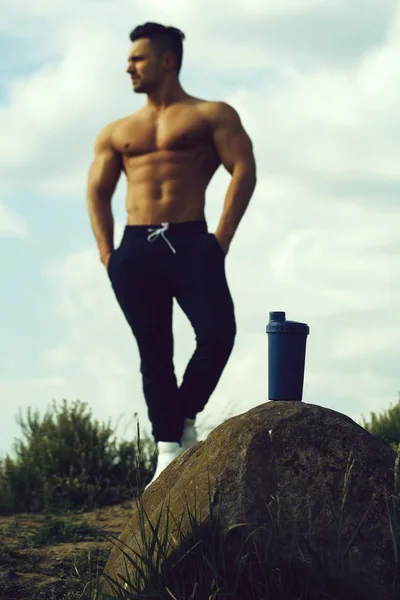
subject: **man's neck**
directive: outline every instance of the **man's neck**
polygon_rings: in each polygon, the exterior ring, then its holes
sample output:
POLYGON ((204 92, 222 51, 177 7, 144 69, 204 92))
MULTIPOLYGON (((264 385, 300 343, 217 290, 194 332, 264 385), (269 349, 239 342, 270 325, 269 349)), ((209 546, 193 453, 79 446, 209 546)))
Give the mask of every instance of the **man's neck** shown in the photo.
POLYGON ((178 102, 188 97, 188 96, 181 86, 179 82, 175 83, 177 84, 172 85, 148 95, 147 100, 147 107, 157 112, 161 112, 161 111, 178 102))

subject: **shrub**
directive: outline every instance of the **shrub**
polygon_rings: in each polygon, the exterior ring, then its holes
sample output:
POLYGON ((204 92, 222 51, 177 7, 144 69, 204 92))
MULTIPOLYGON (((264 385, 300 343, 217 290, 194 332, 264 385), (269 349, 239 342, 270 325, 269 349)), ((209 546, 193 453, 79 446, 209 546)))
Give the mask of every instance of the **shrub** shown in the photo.
POLYGON ((392 406, 386 411, 385 411, 378 416, 374 412, 370 413, 371 417, 371 422, 367 423, 364 418, 362 425, 368 432, 380 439, 390 446, 395 452, 400 441, 400 391, 399 394, 399 399, 396 405, 392 406))
POLYGON ((138 428, 139 443, 123 441, 118 448, 115 439, 110 439, 114 432, 111 428, 91 418, 91 412, 86 410, 86 404, 76 401, 69 410, 65 399, 59 412, 53 401, 54 414, 47 412, 41 422, 38 412, 32 413, 28 407, 27 423, 20 416, 18 421, 25 437, 25 441, 17 440, 14 446, 16 455, 15 460, 8 456, 0 462, 0 514, 8 514, 16 512, 37 512, 53 510, 88 509, 104 504, 112 504, 132 495, 130 481, 136 481, 136 468, 141 481, 151 476, 151 470, 155 468, 154 452, 155 444, 150 439, 140 440, 140 433, 138 428))

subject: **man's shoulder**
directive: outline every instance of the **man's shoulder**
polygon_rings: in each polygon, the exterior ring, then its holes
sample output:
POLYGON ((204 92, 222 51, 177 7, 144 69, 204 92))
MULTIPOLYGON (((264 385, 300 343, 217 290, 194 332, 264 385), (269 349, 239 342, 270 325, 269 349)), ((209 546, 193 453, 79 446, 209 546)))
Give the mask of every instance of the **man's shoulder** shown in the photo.
POLYGON ((107 124, 101 129, 100 134, 102 134, 105 136, 112 136, 112 135, 118 127, 124 124, 131 118, 132 118, 132 115, 124 117, 123 117, 111 122, 107 124))
POLYGON ((105 147, 110 147, 114 148, 115 144, 115 140, 116 134, 118 135, 118 131, 126 125, 127 125, 134 115, 130 115, 118 119, 108 123, 109 124, 104 125, 97 135, 96 142, 97 145, 105 147))
POLYGON ((229 119, 236 119, 240 117, 234 107, 225 101, 220 100, 218 101, 213 101, 207 100, 199 103, 199 108, 208 119, 213 123, 217 123, 222 120, 229 119))

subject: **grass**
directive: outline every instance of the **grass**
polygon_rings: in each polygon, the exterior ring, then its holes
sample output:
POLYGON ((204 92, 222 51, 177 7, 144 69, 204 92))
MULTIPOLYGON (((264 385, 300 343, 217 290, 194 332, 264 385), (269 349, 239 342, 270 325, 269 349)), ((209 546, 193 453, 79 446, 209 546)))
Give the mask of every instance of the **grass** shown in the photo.
MULTIPOLYGON (((105 576, 112 586, 112 594, 101 596, 102 600, 121 600, 126 598, 171 600, 220 599, 225 598, 253 600, 329 600, 376 600, 380 598, 400 599, 400 585, 398 569, 398 550, 400 542, 400 508, 398 496, 398 475, 400 452, 399 443, 395 467, 395 494, 387 504, 389 528, 393 547, 393 567, 390 597, 385 593, 384 588, 361 573, 357 561, 357 553, 352 553, 352 545, 367 513, 361 517, 356 533, 345 546, 342 541, 342 529, 345 508, 354 460, 349 455, 344 480, 340 508, 337 514, 332 506, 333 519, 337 529, 337 554, 325 561, 310 551, 306 557, 298 545, 298 557, 286 561, 279 548, 280 511, 278 495, 272 499, 278 506, 276 521, 267 505, 271 522, 264 524, 269 535, 263 537, 264 545, 253 543, 254 532, 243 537, 233 565, 227 565, 225 549, 218 537, 216 525, 218 517, 207 528, 199 529, 195 514, 191 513, 186 503, 186 509, 191 525, 190 533, 185 540, 179 522, 175 522, 182 542, 179 554, 170 551, 171 542, 168 525, 171 516, 168 499, 165 503, 167 521, 165 528, 160 528, 162 510, 154 525, 145 512, 140 495, 136 500, 140 526, 139 531, 142 549, 140 553, 123 550, 126 571, 119 581, 105 576), (151 535, 145 532, 146 520, 151 530, 151 535)), ((89 587, 94 598, 98 598, 99 583, 97 579, 95 586, 89 587)), ((209 486, 209 510, 212 515, 211 494, 209 486)), ((236 524, 236 528, 245 530, 244 524, 236 524)), ((122 543, 115 540, 110 540, 117 545, 122 543)))
POLYGON ((24 541, 27 547, 40 547, 48 544, 69 542, 74 543, 83 540, 87 540, 89 536, 93 536, 93 531, 91 527, 84 523, 80 524, 75 524, 63 519, 56 518, 51 515, 46 515, 45 519, 41 525, 31 534, 26 536, 24 541))
MULTIPOLYGON (((394 471, 395 494, 385 501, 393 550, 392 574, 386 588, 390 588, 390 595, 361 573, 355 538, 366 514, 362 515, 353 539, 344 544, 345 509, 354 461, 351 453, 348 458, 339 508, 330 505, 337 534, 336 553, 328 557, 313 554, 305 539, 294 541, 295 556, 289 560, 284 554, 280 541, 282 514, 279 495, 274 496, 266 507, 266 522, 259 530, 249 534, 244 523, 238 523, 232 530, 235 542, 231 547, 220 539, 217 526, 219 515, 212 512, 210 486, 209 491, 209 511, 213 516, 208 525, 199 526, 196 517, 196 502, 193 514, 186 503, 185 511, 190 524, 189 533, 183 537, 180 521, 176 522, 167 497, 157 522, 151 523, 142 503, 142 490, 154 473, 156 462, 155 445, 141 440, 138 426, 137 448, 125 442, 118 448, 107 440, 112 430, 90 425, 87 417, 75 409, 68 414, 65 407, 55 423, 47 415, 43 424, 31 418, 25 430, 28 443, 19 445, 18 461, 5 460, 0 469, 0 513, 15 515, 9 530, 20 541, 12 546, 0 549, 0 571, 8 572, 12 584, 13 565, 18 564, 18 571, 40 572, 43 568, 29 549, 44 549, 55 544, 77 544, 84 541, 93 543, 75 554, 72 562, 65 559, 57 570, 49 569, 48 575, 56 575, 64 580, 47 589, 32 588, 29 600, 94 600, 98 598, 99 585, 112 545, 121 546, 118 537, 99 527, 95 528, 84 522, 72 523, 71 512, 78 507, 90 509, 114 503, 125 497, 134 497, 139 517, 140 554, 124 547, 126 571, 122 579, 111 581, 113 592, 103 600, 145 599, 150 600, 221 600, 225 599, 270 600, 399 600, 400 596, 399 556, 400 542, 400 515, 399 478, 400 444, 390 446, 397 452, 394 471), (30 533, 22 530, 16 513, 24 511, 37 514, 39 522, 30 533), (173 525, 181 542, 172 538, 168 525, 173 525), (102 539, 109 543, 106 550, 95 543, 102 539), (167 527, 161 526, 163 515, 167 520, 167 527), (134 477, 136 485, 130 483, 134 477)), ((22 598, 17 589, 10 598, 22 598)))
POLYGON ((69 589, 48 589, 43 593, 39 591, 32 598, 32 600, 92 600, 97 596, 98 583, 103 569, 107 561, 110 551, 99 550, 94 547, 87 551, 78 552, 74 559, 73 567, 65 575, 71 579, 74 574, 74 585, 69 589))

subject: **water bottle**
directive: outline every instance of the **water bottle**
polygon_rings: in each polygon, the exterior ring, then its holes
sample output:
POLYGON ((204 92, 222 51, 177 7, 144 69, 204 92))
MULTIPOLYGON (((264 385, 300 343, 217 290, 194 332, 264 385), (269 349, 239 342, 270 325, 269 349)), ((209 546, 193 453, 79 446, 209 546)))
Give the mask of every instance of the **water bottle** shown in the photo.
POLYGON ((302 401, 305 364, 306 346, 307 335, 310 333, 308 324, 292 321, 286 321, 285 312, 270 312, 270 319, 266 329, 268 336, 268 400, 302 401))

